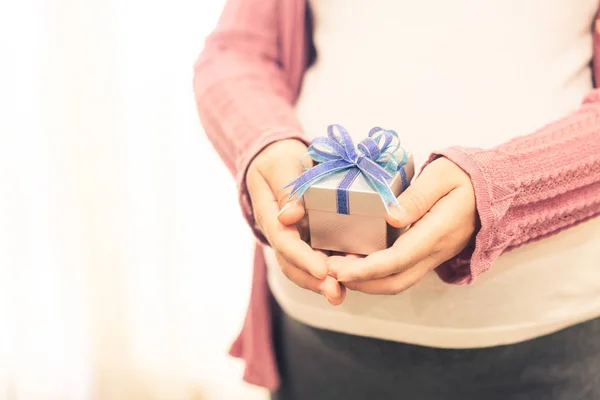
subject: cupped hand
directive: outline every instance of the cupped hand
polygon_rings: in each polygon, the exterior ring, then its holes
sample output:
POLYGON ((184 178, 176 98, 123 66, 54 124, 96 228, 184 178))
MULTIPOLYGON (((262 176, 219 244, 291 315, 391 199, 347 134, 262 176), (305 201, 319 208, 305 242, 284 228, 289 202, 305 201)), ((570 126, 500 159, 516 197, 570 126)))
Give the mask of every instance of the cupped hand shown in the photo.
POLYGON ((461 252, 470 242, 476 230, 478 219, 474 191, 470 178, 465 172, 450 160, 442 157, 431 162, 407 189, 398 198, 399 208, 394 206, 386 218, 388 223, 396 228, 411 227, 402 234, 390 248, 372 254, 364 258, 332 258, 329 262, 329 273, 349 289, 371 294, 397 294, 416 284, 430 271, 461 252))
POLYGON ((346 289, 332 277, 327 275, 327 254, 314 250, 302 239, 307 233, 302 226, 305 210, 302 201, 288 199, 289 190, 282 191, 281 189, 304 172, 300 162, 307 150, 307 146, 297 140, 290 139, 276 142, 266 147, 254 158, 247 171, 246 182, 256 222, 275 253, 276 258, 285 276, 298 286, 324 295, 332 305, 339 305, 344 299, 346 289))

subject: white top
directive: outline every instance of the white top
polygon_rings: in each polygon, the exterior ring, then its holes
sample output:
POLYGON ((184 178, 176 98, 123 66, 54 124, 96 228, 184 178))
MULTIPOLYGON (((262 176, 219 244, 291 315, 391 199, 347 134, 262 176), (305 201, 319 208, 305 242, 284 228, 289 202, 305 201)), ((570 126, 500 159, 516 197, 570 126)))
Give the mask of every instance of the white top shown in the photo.
MULTIPOLYGON (((416 165, 421 166, 431 151, 453 145, 487 148, 535 130, 577 108, 592 85, 590 63, 592 56, 591 28, 598 0, 452 0, 415 1, 403 0, 312 0, 318 61, 307 73, 297 107, 299 117, 308 136, 322 136, 328 124, 340 123, 356 137, 363 137, 375 125, 394 129, 400 134, 406 148, 414 153, 416 165)), ((306 324, 354 334, 437 347, 466 348, 512 343, 536 337, 600 315, 600 217, 551 237, 522 247, 505 254, 472 285, 445 285, 433 271, 414 287, 397 296, 373 296, 349 291, 344 305, 331 307, 323 297, 297 287, 282 274, 270 249, 266 250, 270 288, 286 312, 306 324)))

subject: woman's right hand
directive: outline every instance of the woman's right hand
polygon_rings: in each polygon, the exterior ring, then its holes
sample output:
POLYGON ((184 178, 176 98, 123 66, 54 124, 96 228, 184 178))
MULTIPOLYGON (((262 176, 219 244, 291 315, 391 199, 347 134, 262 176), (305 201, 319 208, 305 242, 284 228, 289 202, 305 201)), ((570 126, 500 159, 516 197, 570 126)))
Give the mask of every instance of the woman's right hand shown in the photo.
POLYGON ((260 229, 275 252, 277 260, 285 276, 298 286, 324 295, 332 305, 339 305, 344 301, 345 289, 335 278, 328 276, 327 255, 320 251, 312 249, 302 238, 299 225, 305 214, 304 206, 301 200, 288 200, 289 190, 281 191, 283 187, 296 178, 304 171, 300 161, 307 151, 306 144, 294 139, 289 139, 272 143, 261 151, 250 164, 246 176, 246 183, 251 201, 255 219, 260 229))

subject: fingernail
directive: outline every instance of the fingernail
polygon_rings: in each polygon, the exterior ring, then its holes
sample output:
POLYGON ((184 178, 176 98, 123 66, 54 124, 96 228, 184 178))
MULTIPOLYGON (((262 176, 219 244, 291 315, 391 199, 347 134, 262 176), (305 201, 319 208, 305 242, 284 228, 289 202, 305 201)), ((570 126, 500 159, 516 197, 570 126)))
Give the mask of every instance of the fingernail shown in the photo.
POLYGON ((291 204, 290 202, 289 202, 285 204, 281 209, 278 214, 278 217, 282 215, 284 212, 290 208, 291 204))
POLYGON ((327 276, 328 271, 327 270, 323 270, 325 271, 316 272, 313 274, 312 275, 316 278, 321 280, 326 278, 327 276))
POLYGON ((323 284, 322 286, 318 291, 318 293, 324 296, 328 301, 330 300, 326 293, 326 292, 323 287, 323 284))
POLYGON ((338 267, 337 263, 333 263, 329 261, 328 262, 327 267, 328 274, 334 277, 334 279, 336 274, 337 276, 337 271, 338 267))
POLYGON ((399 206, 392 205, 389 209, 390 209, 390 214, 391 218, 400 223, 404 221, 407 218, 408 214, 406 210, 403 207, 399 206))

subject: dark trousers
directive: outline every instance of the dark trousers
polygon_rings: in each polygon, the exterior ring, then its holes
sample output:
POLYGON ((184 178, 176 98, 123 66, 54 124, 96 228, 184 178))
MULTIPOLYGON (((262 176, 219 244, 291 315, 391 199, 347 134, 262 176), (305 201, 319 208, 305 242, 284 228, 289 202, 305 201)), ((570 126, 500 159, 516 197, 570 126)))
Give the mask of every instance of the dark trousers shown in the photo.
POLYGON ((478 349, 451 350, 426 347, 343 334, 314 328, 294 320, 275 305, 275 317, 274 335, 277 360, 282 382, 279 391, 272 394, 272 400, 386 400, 390 399, 421 400, 600 400, 600 319, 592 320, 543 337, 512 345, 478 349))

